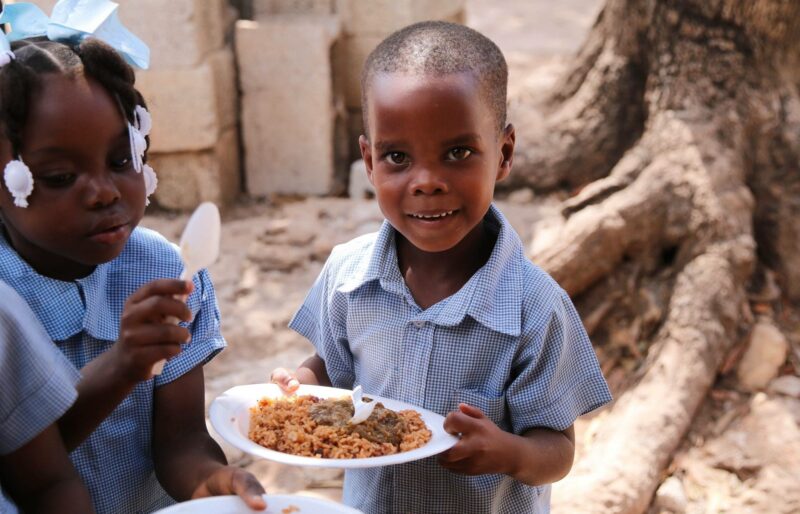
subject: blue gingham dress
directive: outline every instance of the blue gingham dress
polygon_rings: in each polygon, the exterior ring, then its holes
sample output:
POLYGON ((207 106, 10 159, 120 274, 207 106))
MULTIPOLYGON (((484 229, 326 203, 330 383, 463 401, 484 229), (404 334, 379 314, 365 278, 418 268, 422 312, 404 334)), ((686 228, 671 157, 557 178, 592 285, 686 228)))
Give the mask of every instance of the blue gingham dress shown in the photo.
MULTIPOLYGON (((179 355, 168 361, 161 375, 138 384, 129 395, 70 456, 88 488, 98 514, 146 513, 175 503, 161 487, 155 475, 151 449, 154 389, 169 383, 214 357, 226 344, 220 333, 219 313, 213 287, 207 271, 203 270, 193 278, 195 289, 186 301, 194 317, 189 327, 193 337, 179 355)), ((120 318, 126 299, 142 285, 158 278, 178 278, 183 268, 177 248, 157 232, 136 227, 121 254, 113 261, 100 265, 87 277, 73 281, 60 281, 40 275, 25 262, 0 234, 0 280, 6 281, 27 301, 57 346, 78 370, 113 346, 119 335, 120 318)))
MULTIPOLYGON (((325 364, 333 386, 348 389, 360 383, 366 393, 396 399, 446 415, 463 402, 477 407, 504 430, 520 435, 534 426, 562 430, 571 426, 577 417, 610 402, 611 396, 579 316, 566 293, 548 275, 525 258, 520 238, 497 208, 492 206, 485 219, 499 231, 496 243, 488 262, 455 294, 424 310, 417 305, 400 274, 396 257, 394 229, 385 221, 379 232, 359 237, 334 249, 317 280, 289 325, 312 342, 325 364)), ((434 458, 379 468, 346 470, 343 501, 370 514, 405 513, 548 513, 551 486, 530 487, 505 475, 462 476, 443 469, 434 458)))
MULTIPOLYGON (((32 440, 64 414, 77 398, 77 392, 74 386, 79 378, 79 373, 55 347, 44 329, 26 303, 11 287, 0 280, 0 455, 7 455, 16 451, 32 440)), ((16 508, 0 489, 0 513, 17 513, 16 508)))

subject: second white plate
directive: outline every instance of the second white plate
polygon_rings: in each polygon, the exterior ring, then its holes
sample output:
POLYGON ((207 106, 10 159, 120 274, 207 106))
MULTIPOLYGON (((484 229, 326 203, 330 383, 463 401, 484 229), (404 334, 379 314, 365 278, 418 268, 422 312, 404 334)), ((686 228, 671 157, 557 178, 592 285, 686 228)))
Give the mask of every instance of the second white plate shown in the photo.
MULTIPOLYGON (((231 388, 212 401, 209 410, 210 422, 219 435, 233 446, 251 455, 286 464, 312 467, 335 468, 362 468, 377 467, 413 461, 435 455, 449 449, 457 442, 458 438, 445 432, 443 426, 444 418, 437 413, 395 400, 380 397, 365 393, 366 396, 382 403, 385 407, 396 411, 410 409, 419 412, 423 420, 432 434, 431 440, 420 448, 395 454, 375 457, 347 459, 333 459, 299 456, 268 449, 248 439, 250 416, 250 408, 256 406, 258 401, 264 397, 277 398, 286 396, 276 384, 252 384, 231 388)), ((311 395, 324 398, 349 396, 352 391, 320 386, 301 385, 296 395, 311 395)))

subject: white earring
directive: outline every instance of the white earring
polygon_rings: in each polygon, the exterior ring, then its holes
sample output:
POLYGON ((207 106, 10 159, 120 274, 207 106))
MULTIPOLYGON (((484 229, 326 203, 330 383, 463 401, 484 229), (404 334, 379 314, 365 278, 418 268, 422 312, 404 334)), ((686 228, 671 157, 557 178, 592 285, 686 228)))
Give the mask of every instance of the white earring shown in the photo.
POLYGON ((26 208, 28 205, 27 197, 32 193, 34 185, 33 176, 28 167, 20 157, 16 160, 9 161, 4 170, 4 181, 6 186, 14 199, 14 203, 17 207, 26 208))

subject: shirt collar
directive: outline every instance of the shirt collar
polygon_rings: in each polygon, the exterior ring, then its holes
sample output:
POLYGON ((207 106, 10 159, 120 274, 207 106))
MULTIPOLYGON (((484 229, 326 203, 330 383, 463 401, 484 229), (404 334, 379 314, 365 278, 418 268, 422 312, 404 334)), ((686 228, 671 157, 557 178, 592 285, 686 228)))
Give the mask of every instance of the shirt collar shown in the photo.
POLYGON ((73 281, 63 281, 47 277, 38 273, 18 255, 0 232, 0 278, 8 283, 23 297, 42 323, 51 339, 55 341, 63 341, 84 330, 97 339, 114 341, 118 339, 120 306, 115 305, 111 299, 106 297, 108 274, 110 263, 101 264, 87 277, 73 281))
MULTIPOLYGON (((429 310, 434 318, 429 320, 439 325, 452 326, 460 324, 467 315, 490 329, 516 337, 521 333, 522 289, 522 264, 525 258, 521 240, 502 213, 492 204, 485 219, 499 227, 496 243, 489 259, 456 294, 429 310)), ((396 230, 385 220, 375 238, 372 252, 363 267, 337 290, 348 293, 373 280, 379 280, 382 288, 388 292, 402 295, 409 294, 399 269, 395 243, 396 230)))

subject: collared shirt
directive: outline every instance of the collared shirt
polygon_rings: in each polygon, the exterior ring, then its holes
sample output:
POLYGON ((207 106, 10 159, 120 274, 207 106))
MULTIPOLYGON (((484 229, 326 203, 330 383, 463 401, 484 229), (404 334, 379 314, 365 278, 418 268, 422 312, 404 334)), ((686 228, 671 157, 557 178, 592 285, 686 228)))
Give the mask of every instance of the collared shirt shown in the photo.
MULTIPOLYGON (((161 375, 140 383, 70 456, 88 488, 97 513, 145 513, 174 503, 156 480, 151 448, 154 389, 171 382, 212 358, 226 345, 220 331, 217 302, 208 273, 204 270, 193 278, 195 289, 186 301, 194 320, 186 325, 192 333, 192 340, 183 346, 180 354, 168 361, 161 375)), ((88 277, 72 281, 59 281, 38 274, 12 249, 4 237, 0 236, 0 278, 13 287, 28 303, 44 326, 50 337, 78 370, 112 347, 119 337, 120 318, 126 299, 142 285, 158 278, 178 278, 183 268, 177 248, 156 232, 138 227, 133 232, 123 251, 116 259, 98 266, 88 277)))
MULTIPOLYGON (((349 389, 360 383, 364 392, 408 402, 445 416, 463 402, 478 407, 502 429, 519 435, 536 426, 562 431, 572 425, 576 418, 612 400, 580 318, 566 293, 548 275, 525 258, 520 238, 494 205, 484 219, 499 232, 489 259, 457 293, 424 310, 418 307, 398 268, 394 230, 386 221, 378 233, 359 237, 335 248, 317 280, 289 325, 314 343, 334 386, 349 389)), ((430 458, 381 468, 346 470, 343 500, 368 514, 407 513, 548 513, 551 486, 532 487, 500 474, 471 477, 451 473, 430 458)))
MULTIPOLYGON (((77 398, 77 392, 74 386, 79 378, 79 373, 55 347, 36 317, 25 302, 11 287, 0 280, 0 372, 0 456, 13 453, 32 440, 64 414, 77 398)), ((0 513, 17 513, 16 507, 0 491, 0 513)))

